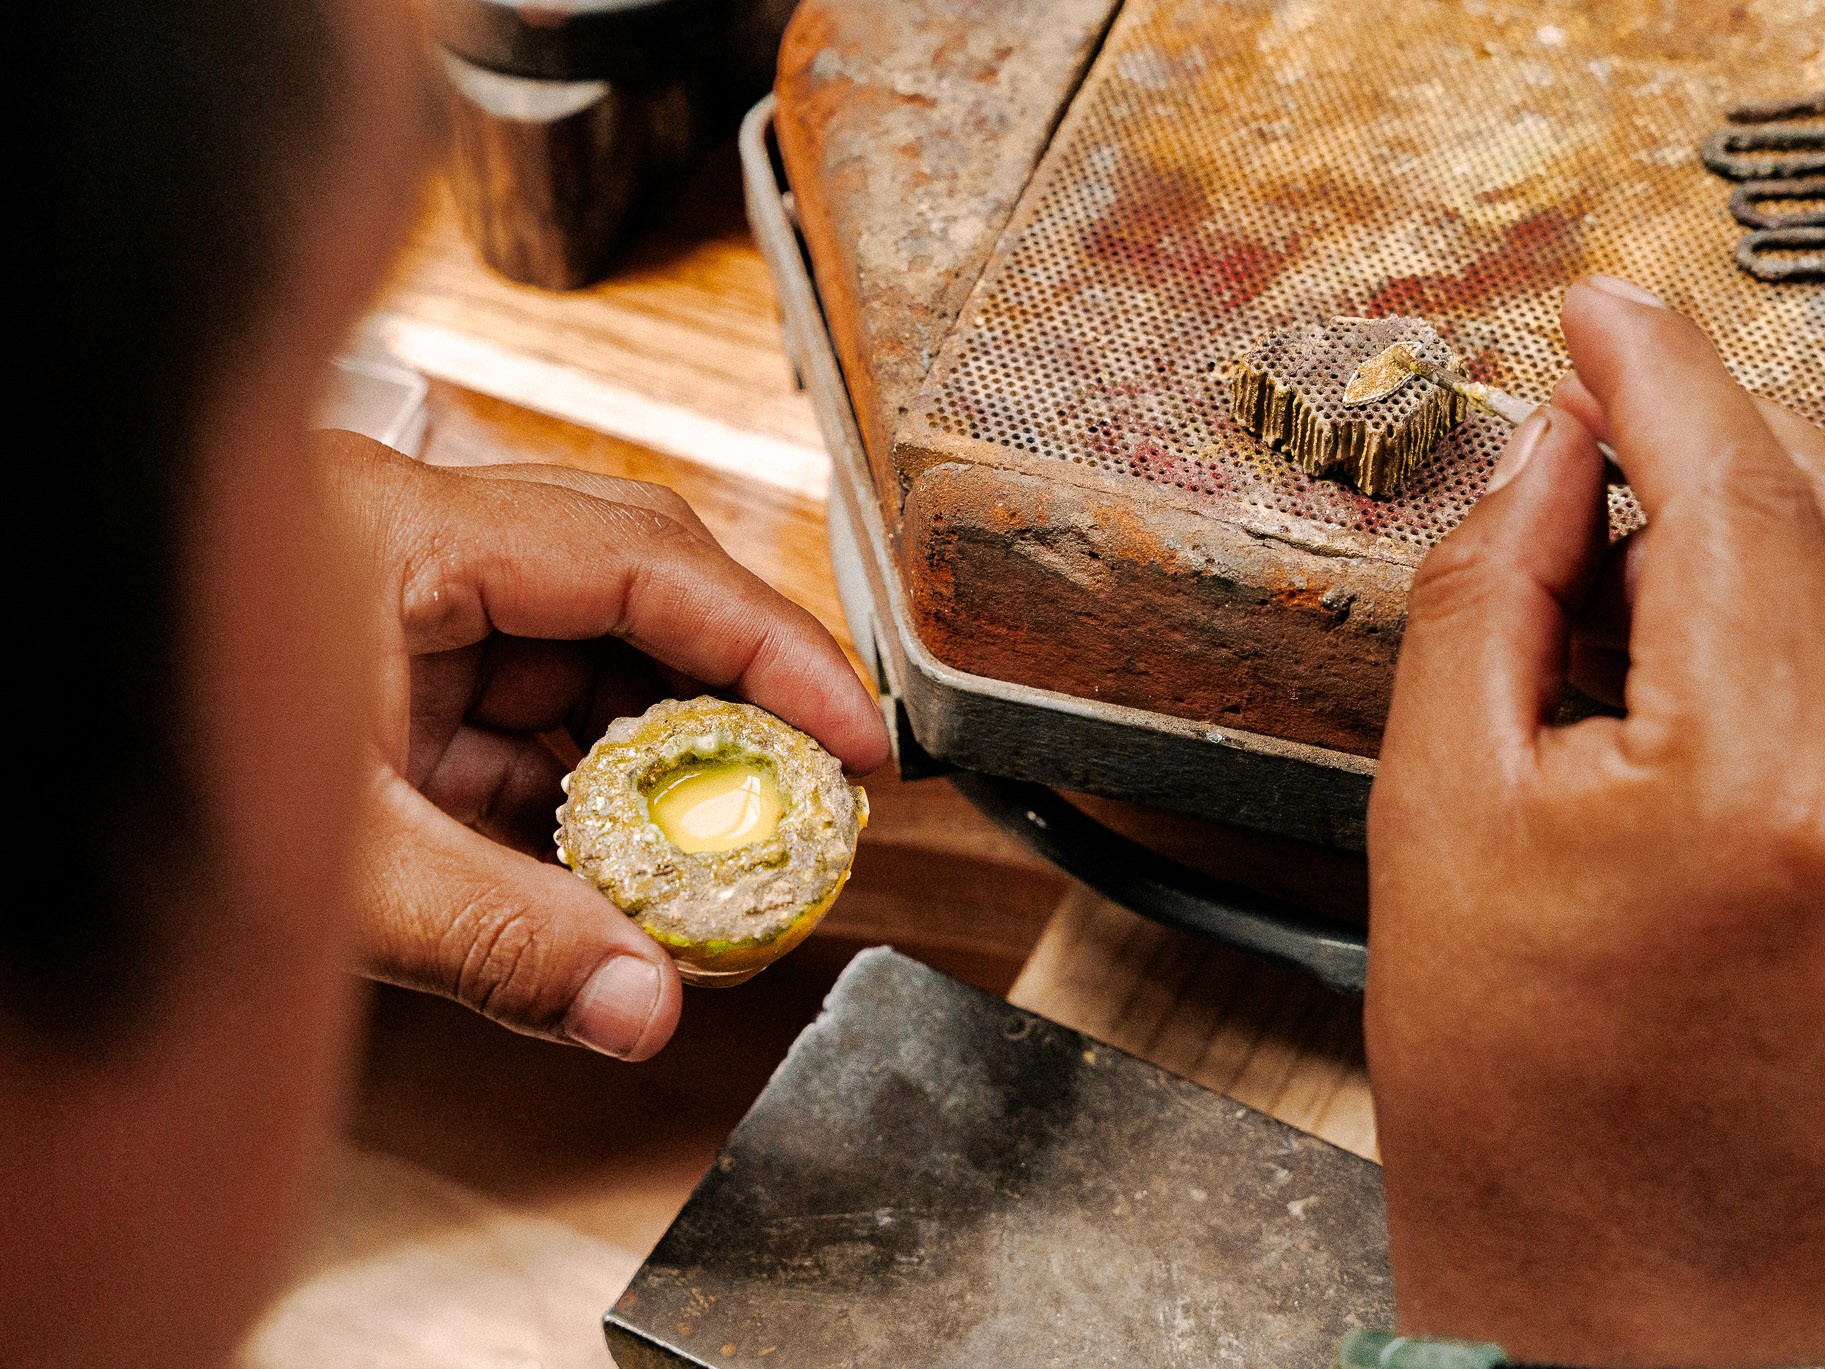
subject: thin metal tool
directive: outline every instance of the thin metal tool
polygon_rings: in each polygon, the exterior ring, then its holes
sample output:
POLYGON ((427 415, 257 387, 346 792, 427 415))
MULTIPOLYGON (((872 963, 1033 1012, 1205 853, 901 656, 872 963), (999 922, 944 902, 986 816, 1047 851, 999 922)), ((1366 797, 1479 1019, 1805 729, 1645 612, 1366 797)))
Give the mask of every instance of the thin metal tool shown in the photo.
MULTIPOLYGON (((1471 405, 1516 427, 1541 407, 1485 383, 1461 376, 1418 356, 1403 343, 1397 343, 1359 365, 1345 389, 1345 404, 1364 404, 1394 391, 1411 375, 1458 395, 1471 405)), ((1606 443, 1597 443, 1606 460, 1605 480, 1613 485, 1626 483, 1613 448, 1606 443)))
MULTIPOLYGON (((1418 377, 1458 395, 1473 406, 1513 425, 1521 423, 1539 407, 1487 384, 1471 380, 1418 356, 1403 343, 1396 343, 1358 368, 1357 377, 1367 372, 1385 374, 1391 370, 1418 377)), ((1346 403, 1364 403, 1366 398, 1351 399, 1346 388, 1346 403)), ((1397 387, 1401 381, 1386 385, 1385 392, 1397 387)))

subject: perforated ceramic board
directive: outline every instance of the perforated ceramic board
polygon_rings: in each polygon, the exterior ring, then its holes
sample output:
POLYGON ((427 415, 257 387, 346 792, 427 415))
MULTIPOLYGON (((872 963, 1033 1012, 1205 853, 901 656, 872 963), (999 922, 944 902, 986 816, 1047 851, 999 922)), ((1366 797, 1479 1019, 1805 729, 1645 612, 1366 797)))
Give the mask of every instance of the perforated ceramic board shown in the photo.
MULTIPOLYGON (((1645 283, 1706 326, 1745 385, 1825 423, 1825 293, 1816 286, 1759 284, 1736 269, 1728 186, 1703 170, 1695 151, 1731 105, 1825 86, 1825 0, 1493 4, 1436 0, 1356 6, 1317 0, 1129 0, 944 347, 902 437, 934 456, 981 461, 985 451, 1098 470, 1262 533, 1323 545, 1345 533, 1350 546, 1411 564, 1456 523, 1481 491, 1508 431, 1497 419, 1473 418, 1454 431, 1434 462, 1386 500, 1305 475, 1237 426, 1228 414, 1227 368, 1266 332, 1341 315, 1413 314, 1430 320, 1479 379, 1542 400, 1569 365, 1556 314, 1564 285, 1588 271, 1608 271, 1645 283)), ((1612 526, 1640 518, 1626 491, 1611 491, 1612 526)))

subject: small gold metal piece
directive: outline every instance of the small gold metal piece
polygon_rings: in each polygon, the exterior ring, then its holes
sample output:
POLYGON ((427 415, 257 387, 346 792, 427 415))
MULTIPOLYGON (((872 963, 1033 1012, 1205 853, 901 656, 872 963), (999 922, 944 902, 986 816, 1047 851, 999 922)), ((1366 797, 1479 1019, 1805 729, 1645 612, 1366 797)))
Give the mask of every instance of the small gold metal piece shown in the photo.
POLYGON ((1417 362, 1435 358, 1440 368, 1457 366, 1457 357, 1431 326, 1420 319, 1392 315, 1371 320, 1339 315, 1319 325, 1270 333, 1236 361, 1230 372, 1231 413, 1238 425, 1288 457, 1309 475, 1347 482, 1371 497, 1386 497, 1414 470, 1431 459, 1442 438, 1463 417, 1464 404, 1454 393, 1427 386, 1402 387, 1417 362), (1358 383, 1365 368, 1370 378, 1358 383))
POLYGON ((658 702, 640 716, 617 719, 571 774, 567 800, 557 811, 561 857, 672 954, 686 983, 724 985, 742 982, 795 946, 815 926, 845 883, 867 815, 866 794, 844 778, 840 762, 805 734, 753 705, 708 697, 658 702))
POLYGON ((1413 378, 1416 359, 1407 343, 1396 343, 1359 365, 1346 386, 1342 396, 1343 404, 1353 406, 1366 404, 1389 396, 1413 378))

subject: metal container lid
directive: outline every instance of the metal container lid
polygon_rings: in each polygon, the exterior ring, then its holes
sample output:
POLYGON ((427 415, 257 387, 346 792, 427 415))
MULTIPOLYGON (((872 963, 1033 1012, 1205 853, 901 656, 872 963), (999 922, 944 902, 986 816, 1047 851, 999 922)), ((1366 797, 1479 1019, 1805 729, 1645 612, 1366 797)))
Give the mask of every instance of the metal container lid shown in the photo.
POLYGON ((556 80, 609 80, 637 85, 673 72, 727 0, 433 0, 428 8, 434 37, 454 54, 482 66, 517 76, 556 80))

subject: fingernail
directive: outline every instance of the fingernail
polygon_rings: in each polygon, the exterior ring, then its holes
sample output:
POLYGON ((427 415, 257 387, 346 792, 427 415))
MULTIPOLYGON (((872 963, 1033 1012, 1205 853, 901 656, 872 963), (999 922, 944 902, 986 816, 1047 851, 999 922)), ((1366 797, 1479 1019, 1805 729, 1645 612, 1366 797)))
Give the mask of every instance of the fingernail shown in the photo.
POLYGON ((615 1058, 624 1058, 637 1047, 657 1011, 660 997, 660 976, 656 966, 631 954, 613 957, 593 973, 576 996, 564 1023, 565 1033, 580 1044, 615 1058))
POLYGON ((1597 274, 1584 278, 1584 283, 1607 294, 1636 303, 1662 308, 1667 308, 1666 302, 1658 296, 1633 282, 1611 275, 1597 274))
POLYGON ((1491 472, 1485 493, 1493 493, 1509 483, 1524 469, 1550 428, 1552 420, 1547 409, 1542 407, 1526 418, 1517 428, 1491 472))

